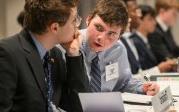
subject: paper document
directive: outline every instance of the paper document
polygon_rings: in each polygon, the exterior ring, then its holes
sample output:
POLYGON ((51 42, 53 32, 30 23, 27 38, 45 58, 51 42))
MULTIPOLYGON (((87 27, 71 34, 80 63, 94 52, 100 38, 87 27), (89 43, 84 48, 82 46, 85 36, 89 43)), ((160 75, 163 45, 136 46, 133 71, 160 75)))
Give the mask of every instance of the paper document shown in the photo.
POLYGON ((152 106, 140 105, 136 105, 124 104, 125 110, 125 112, 154 112, 153 109, 153 107, 152 106))
POLYGON ((102 92, 98 93, 79 93, 79 96, 81 104, 83 111, 84 112, 125 112, 124 109, 123 101, 121 95, 121 93, 119 92, 102 92))
POLYGON ((152 96, 137 94, 132 93, 128 93, 124 92, 126 93, 122 93, 122 98, 124 102, 125 103, 138 104, 151 105, 151 100, 152 96))
POLYGON ((157 84, 159 84, 161 90, 162 90, 168 86, 170 86, 171 90, 173 96, 179 96, 179 81, 157 81, 157 84))
POLYGON ((161 75, 153 75, 150 77, 151 81, 156 81, 159 85, 161 89, 162 90, 167 87, 170 86, 171 90, 173 96, 179 96, 179 73, 164 73, 161 75))

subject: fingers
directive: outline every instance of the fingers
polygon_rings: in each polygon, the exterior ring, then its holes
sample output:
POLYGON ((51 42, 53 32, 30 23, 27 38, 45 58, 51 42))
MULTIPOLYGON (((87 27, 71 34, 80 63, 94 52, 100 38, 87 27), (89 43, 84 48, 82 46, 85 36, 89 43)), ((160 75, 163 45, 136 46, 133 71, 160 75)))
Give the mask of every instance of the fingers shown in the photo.
POLYGON ((79 47, 82 43, 82 39, 83 40, 81 35, 79 31, 77 30, 75 33, 74 39, 77 39, 77 41, 79 45, 79 47))
POLYGON ((149 90, 147 89, 153 84, 149 82, 150 83, 144 83, 143 86, 143 90, 145 93, 149 90))
POLYGON ((156 83, 150 83, 152 82, 148 83, 147 83, 143 85, 143 89, 146 94, 148 95, 152 95, 152 96, 158 93, 160 88, 159 87, 156 83))
POLYGON ((154 91, 148 91, 147 90, 146 95, 153 96, 156 94, 154 91))
POLYGON ((74 35, 73 40, 68 43, 67 43, 64 45, 68 55, 71 56, 79 56, 80 52, 78 51, 80 51, 80 47, 82 42, 82 39, 80 34, 79 31, 76 31, 74 35))

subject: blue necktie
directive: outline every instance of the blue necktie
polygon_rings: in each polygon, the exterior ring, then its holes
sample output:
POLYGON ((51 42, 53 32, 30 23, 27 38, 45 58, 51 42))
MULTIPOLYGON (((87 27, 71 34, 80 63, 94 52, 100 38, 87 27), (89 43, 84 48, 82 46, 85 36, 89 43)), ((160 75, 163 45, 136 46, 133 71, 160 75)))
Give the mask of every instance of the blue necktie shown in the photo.
POLYGON ((92 91, 95 92, 101 92, 101 73, 99 64, 99 60, 98 55, 92 60, 91 66, 91 70, 90 74, 91 78, 90 85, 92 91))
POLYGON ((51 75, 51 65, 50 60, 49 53, 47 52, 44 57, 43 67, 44 67, 45 76, 47 87, 47 98, 48 108, 48 112, 53 112, 51 105, 53 93, 53 87, 51 77, 52 73, 51 75))

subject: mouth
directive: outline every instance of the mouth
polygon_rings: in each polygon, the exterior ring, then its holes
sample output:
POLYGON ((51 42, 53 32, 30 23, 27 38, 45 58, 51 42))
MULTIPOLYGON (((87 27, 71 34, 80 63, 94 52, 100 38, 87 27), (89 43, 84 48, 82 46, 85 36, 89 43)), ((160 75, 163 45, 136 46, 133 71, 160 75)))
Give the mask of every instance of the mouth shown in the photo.
POLYGON ((102 47, 104 46, 97 42, 93 43, 96 44, 94 45, 98 47, 102 47))

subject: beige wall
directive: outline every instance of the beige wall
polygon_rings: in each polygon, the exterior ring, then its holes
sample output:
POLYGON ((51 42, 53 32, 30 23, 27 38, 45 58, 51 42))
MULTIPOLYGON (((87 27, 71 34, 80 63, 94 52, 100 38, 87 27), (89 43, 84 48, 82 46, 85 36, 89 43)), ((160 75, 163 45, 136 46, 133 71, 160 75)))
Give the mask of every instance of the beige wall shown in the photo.
POLYGON ((173 27, 173 33, 176 41, 179 46, 179 17, 178 17, 176 25, 173 27))
POLYGON ((23 10, 24 2, 24 0, 5 0, 6 2, 6 6, 5 11, 6 9, 6 16, 5 14, 6 18, 6 36, 9 36, 14 34, 20 31, 21 28, 18 24, 16 19, 18 15, 20 12, 21 11, 23 10))
POLYGON ((0 38, 13 35, 14 34, 20 31, 21 27, 18 25, 16 20, 17 16, 22 9, 23 11, 24 1, 25 0, 0 0, 0 38))
POLYGON ((5 12, 4 14, 5 10, 5 6, 4 3, 5 5, 5 0, 0 0, 0 38, 2 38, 5 34, 5 12))

